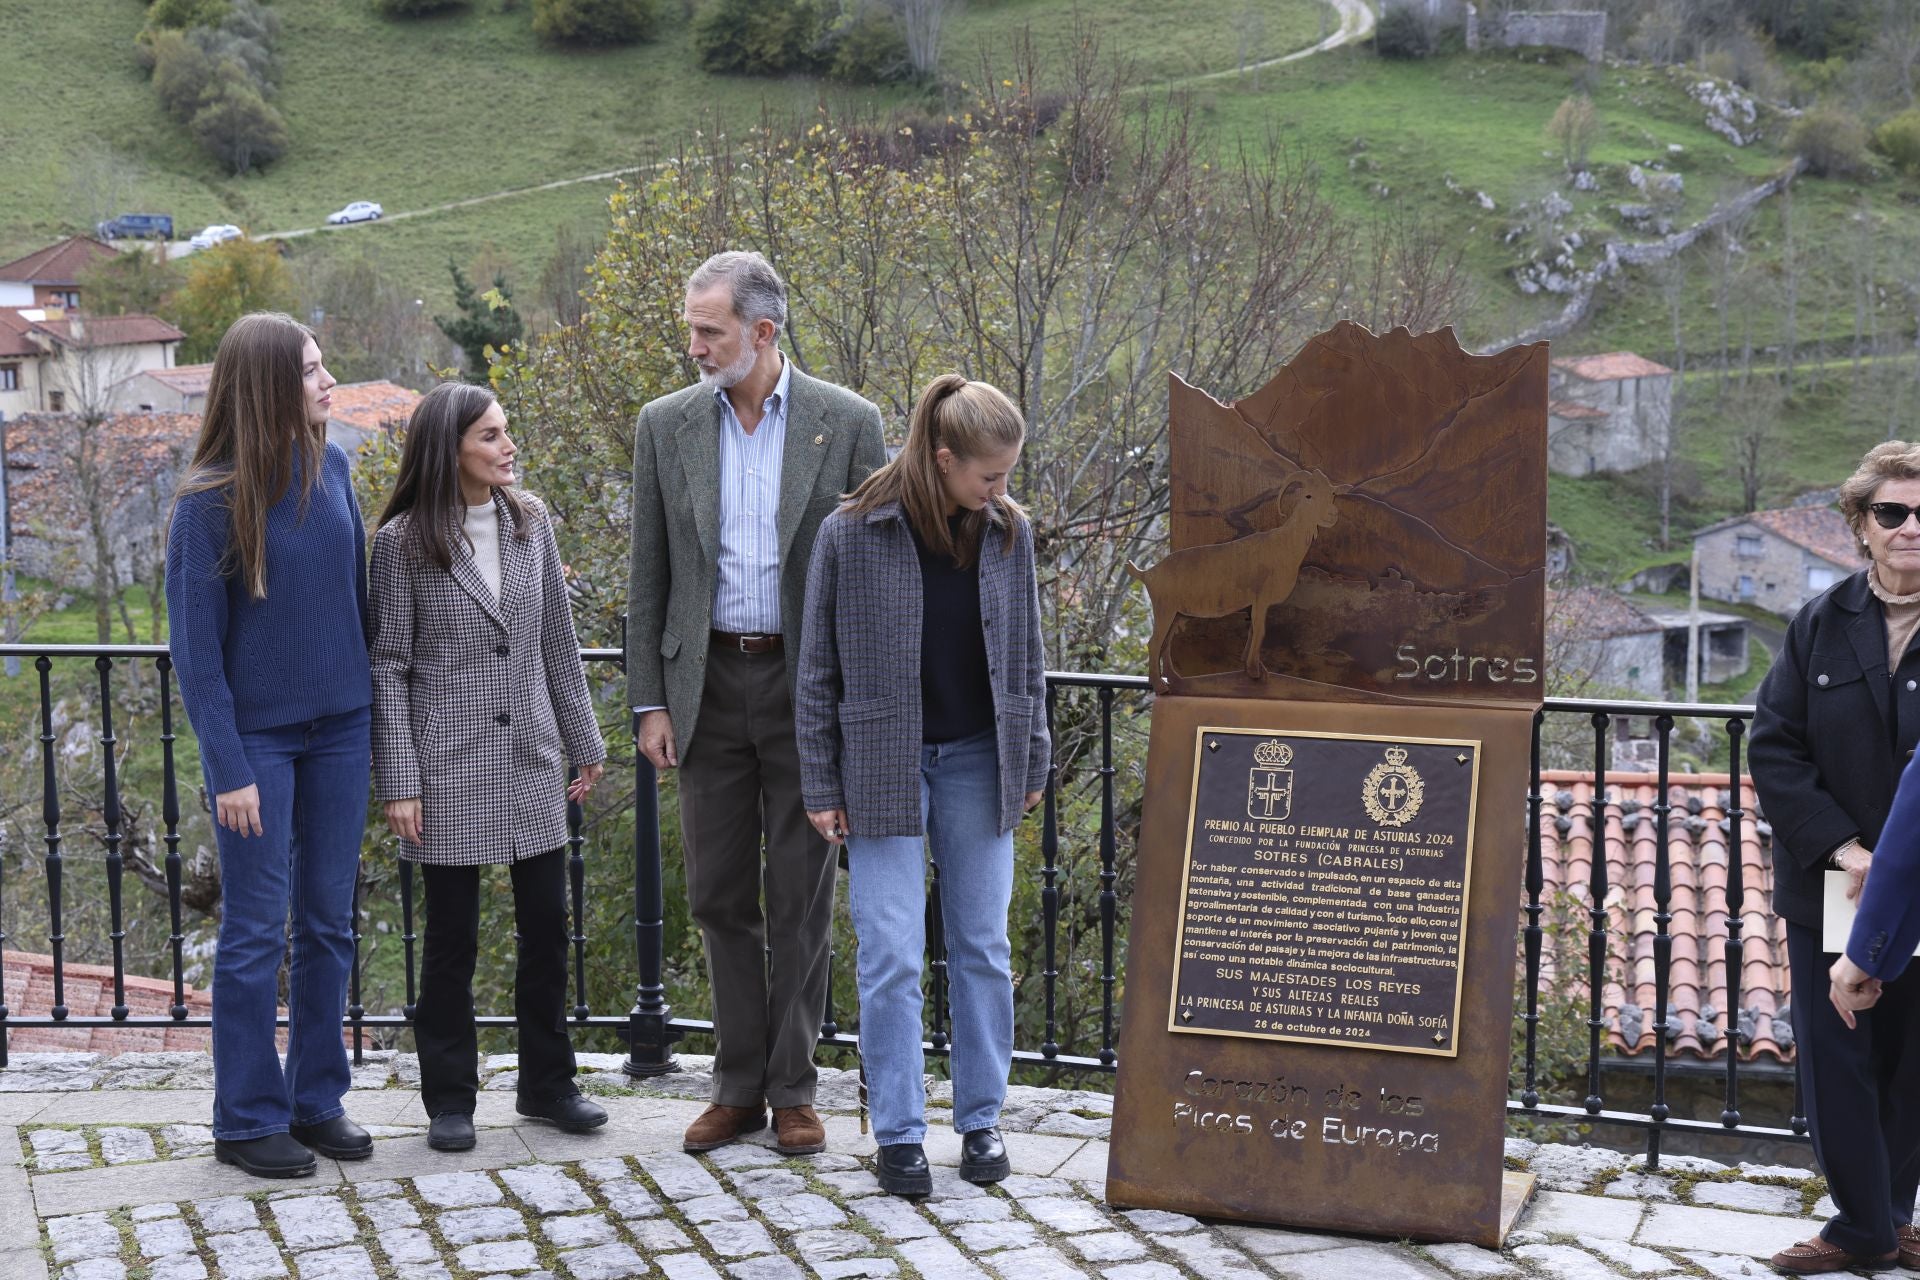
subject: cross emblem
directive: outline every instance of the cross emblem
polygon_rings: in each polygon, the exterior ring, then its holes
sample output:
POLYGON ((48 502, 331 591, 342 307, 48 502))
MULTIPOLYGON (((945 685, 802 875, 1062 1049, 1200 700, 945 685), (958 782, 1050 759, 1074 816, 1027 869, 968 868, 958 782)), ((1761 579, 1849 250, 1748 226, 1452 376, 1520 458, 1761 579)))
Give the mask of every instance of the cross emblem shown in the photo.
POLYGON ((1284 806, 1290 797, 1290 783, 1284 786, 1280 784, 1278 774, 1274 772, 1268 772, 1255 788, 1253 795, 1264 804, 1264 812, 1259 817, 1274 817, 1276 805, 1284 806))
POLYGON ((1397 776, 1391 778, 1381 786, 1381 794, 1387 802, 1387 808, 1396 811, 1407 794, 1407 789, 1403 781, 1397 776))

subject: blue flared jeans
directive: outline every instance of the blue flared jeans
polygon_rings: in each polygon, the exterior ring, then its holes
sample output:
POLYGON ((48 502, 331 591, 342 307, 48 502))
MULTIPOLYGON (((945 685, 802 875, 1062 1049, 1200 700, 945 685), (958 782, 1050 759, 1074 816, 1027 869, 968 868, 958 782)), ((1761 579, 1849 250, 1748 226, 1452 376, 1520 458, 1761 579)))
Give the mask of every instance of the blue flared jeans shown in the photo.
POLYGON ((925 946, 926 870, 928 851, 938 872, 948 965, 954 1126, 961 1134, 995 1126, 1005 1097, 1012 1052, 1013 1000, 1007 920, 1013 880, 1013 833, 1000 831, 1000 783, 995 735, 990 732, 956 742, 924 745, 921 752, 921 810, 926 837, 864 837, 855 831, 847 836, 852 915, 858 943, 857 974, 861 1008, 859 1039, 876 1139, 880 1145, 922 1142, 926 1129, 921 981, 925 946))
POLYGON ((222 880, 222 909, 213 979, 214 1133, 225 1141, 252 1139, 339 1116, 351 1076, 341 1029, 353 951, 353 900, 367 811, 370 776, 370 710, 363 709, 240 735, 259 790, 263 834, 244 836, 216 825, 222 880), (291 958, 288 970, 288 1047, 284 1069, 275 1042, 279 971, 291 923, 291 958))

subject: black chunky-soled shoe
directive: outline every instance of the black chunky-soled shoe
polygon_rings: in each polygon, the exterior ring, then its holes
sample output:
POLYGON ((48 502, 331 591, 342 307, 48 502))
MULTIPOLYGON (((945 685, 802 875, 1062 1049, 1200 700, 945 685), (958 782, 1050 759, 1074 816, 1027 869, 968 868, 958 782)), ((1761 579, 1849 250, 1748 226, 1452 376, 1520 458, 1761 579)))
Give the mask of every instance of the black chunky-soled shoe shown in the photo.
POLYGON ((931 1176, 930 1169, 922 1144, 915 1143, 881 1145, 878 1149, 876 1164, 876 1176, 883 1191, 893 1195, 910 1197, 925 1196, 931 1194, 931 1176))
POLYGON ((603 1126, 609 1117, 604 1108, 576 1092, 539 1103, 522 1097, 516 1099, 516 1112, 523 1117, 550 1122, 567 1133, 584 1133, 603 1126))
POLYGON ((293 1178, 313 1175, 316 1169, 316 1162, 313 1152, 287 1133, 276 1133, 253 1139, 241 1140, 215 1140, 214 1152, 217 1162, 237 1167, 249 1175, 264 1178, 293 1178))
POLYGON ((987 1128, 962 1135, 962 1158, 958 1174, 963 1180, 973 1183, 992 1183, 1006 1178, 1010 1172, 1010 1162, 1004 1142, 997 1128, 987 1128))
POLYGON ((464 1151, 472 1149, 476 1144, 476 1134, 471 1114, 448 1112, 434 1116, 431 1120, 428 1135, 428 1144, 431 1149, 442 1151, 464 1151))
POLYGON ((372 1140, 370 1134, 343 1114, 311 1125, 293 1125, 289 1130, 294 1139, 320 1155, 336 1160, 351 1161, 366 1159, 372 1155, 372 1140))

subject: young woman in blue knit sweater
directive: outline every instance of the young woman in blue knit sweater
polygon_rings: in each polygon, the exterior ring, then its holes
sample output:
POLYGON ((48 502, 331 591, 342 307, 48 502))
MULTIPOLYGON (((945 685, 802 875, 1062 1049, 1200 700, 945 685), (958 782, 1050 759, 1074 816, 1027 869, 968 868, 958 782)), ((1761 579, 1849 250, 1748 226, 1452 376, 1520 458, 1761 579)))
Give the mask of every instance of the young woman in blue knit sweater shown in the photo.
POLYGON ((168 536, 166 590, 172 659, 199 743, 207 792, 215 811, 223 900, 213 978, 216 1158, 260 1177, 297 1177, 314 1172, 315 1153, 346 1161, 371 1155, 369 1134, 345 1116, 342 1101, 351 1081, 341 1031, 352 950, 352 906, 369 787, 371 682, 367 647, 365 538, 344 452, 324 437, 333 378, 310 331, 283 314, 255 313, 238 320, 222 338, 213 364, 199 442, 176 501, 168 536), (293 944, 288 977, 289 1037, 284 1071, 275 1046, 277 981, 290 918, 293 944))

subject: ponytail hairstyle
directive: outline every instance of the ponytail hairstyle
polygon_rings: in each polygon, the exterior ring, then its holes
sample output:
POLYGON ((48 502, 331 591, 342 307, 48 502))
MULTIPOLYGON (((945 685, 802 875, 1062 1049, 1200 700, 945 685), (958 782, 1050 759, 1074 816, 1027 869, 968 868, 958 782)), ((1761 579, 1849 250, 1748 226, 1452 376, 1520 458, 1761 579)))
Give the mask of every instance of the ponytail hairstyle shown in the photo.
POLYGON ((943 446, 959 460, 970 460, 1023 445, 1025 425, 1018 409, 1006 395, 992 385, 952 373, 939 376, 925 389, 913 409, 906 443, 894 458, 871 474, 847 499, 847 510, 864 515, 888 503, 898 501, 917 536, 930 551, 950 557, 958 568, 966 568, 975 562, 990 526, 1005 530, 1004 555, 1015 549, 1018 529, 1028 521, 1023 507, 1006 495, 995 496, 982 509, 965 512, 956 537, 947 520, 948 499, 936 457, 943 446))
MULTIPOLYGON (((406 534, 412 553, 444 570, 452 569, 454 536, 460 536, 466 508, 460 485, 459 456, 464 433, 498 403, 496 395, 486 386, 449 380, 434 387, 416 405, 407 424, 402 456, 393 492, 375 526, 381 528, 405 512, 412 515, 406 534)), ((524 540, 528 535, 528 505, 512 488, 495 487, 512 514, 514 538, 524 540)))
POLYGON ((224 489, 230 522, 228 549, 219 571, 240 578, 252 599, 266 599, 266 528, 268 511, 286 495, 292 482, 297 458, 302 517, 314 487, 321 483, 326 439, 324 426, 314 426, 307 419, 302 356, 313 331, 285 314, 255 311, 236 320, 221 338, 212 366, 200 433, 192 459, 177 489, 176 500, 197 493, 224 489))

